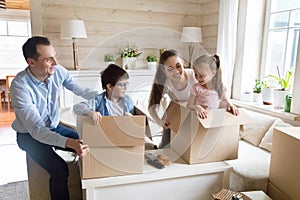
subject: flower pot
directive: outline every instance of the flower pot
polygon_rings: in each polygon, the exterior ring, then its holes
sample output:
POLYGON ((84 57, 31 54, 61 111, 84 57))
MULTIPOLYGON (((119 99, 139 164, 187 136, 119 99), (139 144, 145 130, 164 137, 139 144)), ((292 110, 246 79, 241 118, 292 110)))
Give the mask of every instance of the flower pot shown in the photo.
POLYGON ((111 62, 105 62, 107 67, 108 65, 112 64, 116 64, 115 63, 114 61, 109 61, 111 62))
POLYGON ((148 62, 147 65, 149 70, 156 70, 156 68, 157 62, 148 62))
POLYGON ((274 97, 273 90, 275 89, 271 88, 262 88, 262 96, 263 104, 268 105, 272 105, 273 101, 273 95, 274 97))
POLYGON ((279 89, 275 89, 274 92, 274 107, 277 108, 283 108, 284 106, 285 99, 287 94, 287 91, 285 90, 279 89))
POLYGON ((136 65, 137 57, 126 57, 122 58, 122 65, 124 69, 129 69, 127 70, 134 69, 135 69, 136 65))
POLYGON ((257 93, 253 92, 253 102, 261 102, 262 100, 262 93, 257 93))

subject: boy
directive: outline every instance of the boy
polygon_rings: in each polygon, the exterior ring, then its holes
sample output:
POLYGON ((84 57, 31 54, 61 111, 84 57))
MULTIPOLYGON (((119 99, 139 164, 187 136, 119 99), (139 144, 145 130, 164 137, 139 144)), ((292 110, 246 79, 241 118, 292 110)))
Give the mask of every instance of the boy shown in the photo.
POLYGON ((101 120, 102 116, 113 116, 134 115, 134 107, 132 99, 127 95, 125 93, 127 89, 129 83, 128 82, 129 76, 127 72, 123 69, 115 64, 110 64, 105 70, 101 72, 101 79, 102 87, 105 91, 103 93, 96 95, 91 107, 89 102, 82 102, 75 105, 73 107, 74 112, 77 114, 90 116, 97 125, 101 120))

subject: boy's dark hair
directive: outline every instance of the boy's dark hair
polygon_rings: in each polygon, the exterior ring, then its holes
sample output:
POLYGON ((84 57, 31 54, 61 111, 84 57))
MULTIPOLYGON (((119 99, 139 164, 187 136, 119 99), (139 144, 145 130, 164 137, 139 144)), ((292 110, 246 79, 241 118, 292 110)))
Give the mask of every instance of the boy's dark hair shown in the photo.
POLYGON ((37 45, 44 45, 48 46, 51 45, 51 44, 48 38, 39 36, 34 36, 30 38, 24 43, 24 44, 22 48, 24 58, 27 60, 27 58, 32 58, 36 60, 40 55, 37 51, 37 45))
POLYGON ((127 72, 122 68, 117 65, 113 64, 109 64, 106 69, 104 69, 101 73, 101 78, 102 88, 106 90, 107 88, 107 84, 111 84, 111 86, 115 86, 116 83, 121 79, 129 79, 129 76, 127 72))

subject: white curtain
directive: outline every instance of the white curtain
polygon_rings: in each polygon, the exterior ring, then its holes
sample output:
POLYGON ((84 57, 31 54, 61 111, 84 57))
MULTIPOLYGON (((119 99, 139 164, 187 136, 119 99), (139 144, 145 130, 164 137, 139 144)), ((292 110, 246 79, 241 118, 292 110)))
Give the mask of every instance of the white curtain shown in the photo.
POLYGON ((234 66, 236 57, 236 51, 237 29, 237 24, 238 8, 239 0, 219 0, 219 11, 218 34, 217 53, 220 57, 221 64, 223 75, 223 81, 228 91, 228 96, 231 97, 231 93, 232 88, 231 87, 233 79, 234 66))

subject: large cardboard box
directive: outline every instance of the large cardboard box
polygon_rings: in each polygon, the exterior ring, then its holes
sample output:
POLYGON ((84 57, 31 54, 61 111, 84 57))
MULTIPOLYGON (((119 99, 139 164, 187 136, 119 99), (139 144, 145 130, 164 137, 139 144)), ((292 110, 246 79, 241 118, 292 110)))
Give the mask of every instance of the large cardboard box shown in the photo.
MULTIPOLYGON (((299 157, 300 153, 300 127, 283 127, 279 128, 275 128, 273 134, 272 147, 270 167, 270 173, 269 178, 271 183, 291 199, 300 199, 299 183, 300 177, 300 161, 299 157)), ((272 191, 270 191, 271 195, 271 198, 278 199, 273 197, 276 197, 272 195, 272 191)))
POLYGON ((203 163, 220 161, 232 159, 236 159, 238 156, 238 146, 240 125, 250 123, 254 120, 247 116, 243 109, 240 109, 240 115, 236 116, 228 112, 224 109, 217 109, 209 111, 207 120, 198 118, 195 112, 181 105, 171 101, 163 117, 170 122, 171 134, 171 148, 179 154, 184 160, 190 164, 199 163, 203 163))
POLYGON ((145 116, 103 116, 101 123, 97 125, 88 117, 84 116, 79 116, 81 136, 84 142, 90 146, 90 153, 82 158, 81 167, 81 174, 83 179, 105 177, 123 175, 141 173, 143 172, 144 160, 144 148, 145 126, 145 116))

